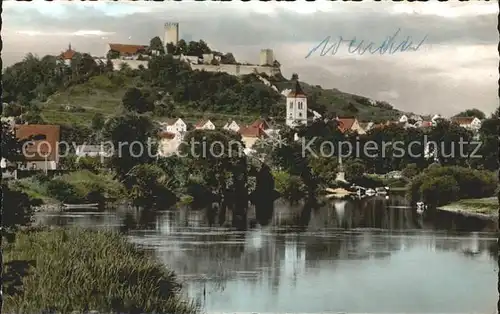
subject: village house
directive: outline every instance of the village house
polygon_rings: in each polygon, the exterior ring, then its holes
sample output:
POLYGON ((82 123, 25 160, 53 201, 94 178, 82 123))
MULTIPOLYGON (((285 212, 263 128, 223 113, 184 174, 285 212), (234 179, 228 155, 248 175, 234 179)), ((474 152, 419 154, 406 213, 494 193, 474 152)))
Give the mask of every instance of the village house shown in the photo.
POLYGON ((111 148, 105 149, 107 148, 100 145, 92 145, 82 144, 84 145, 79 145, 77 146, 75 151, 75 155, 79 157, 110 157, 112 154, 111 148))
POLYGON ((266 130, 271 128, 270 124, 264 119, 258 119, 253 122, 253 123, 248 126, 250 127, 259 128, 263 130, 266 130))
POLYGON ((71 61, 77 52, 76 51, 72 49, 71 44, 69 44, 68 49, 60 54, 58 57, 58 59, 66 65, 69 66, 71 65, 71 61))
POLYGON ((158 156, 161 157, 167 157, 176 154, 180 144, 181 144, 182 140, 177 136, 177 134, 171 132, 163 131, 158 134, 159 139, 158 148, 158 156))
POLYGON ((22 153, 23 153, 26 164, 18 164, 18 169, 25 170, 44 170, 42 171, 54 170, 58 169, 59 157, 60 125, 47 125, 27 124, 25 125, 16 125, 14 128, 16 138, 20 140, 24 140, 32 138, 30 143, 25 145, 22 153))
POLYGON ((364 129, 361 126, 356 117, 347 117, 343 118, 337 117, 337 119, 336 119, 339 123, 339 129, 344 133, 348 131, 355 132, 359 134, 364 134, 366 133, 364 129))
POLYGON ((195 125, 195 129, 208 130, 215 130, 216 127, 215 126, 209 119, 203 119, 196 123, 195 125))
POLYGON ((359 122, 360 127, 364 130, 365 134, 366 133, 371 130, 374 126, 375 125, 374 122, 359 122))
POLYGON ((223 127, 223 129, 228 130, 230 130, 234 132, 238 132, 240 128, 240 127, 236 121, 232 120, 231 122, 226 123, 223 127))
POLYGON ((402 115, 399 120, 399 122, 403 123, 407 123, 409 119, 406 115, 402 115))
POLYGON ((148 46, 144 45, 124 44, 108 43, 106 50, 106 55, 111 59, 137 60, 141 56, 147 55, 148 46))
POLYGON ((242 136, 242 141, 247 149, 252 149, 252 148, 258 139, 269 138, 269 136, 265 131, 270 129, 269 123, 262 119, 258 119, 248 126, 241 126, 238 132, 242 136))
POLYGON ((464 128, 475 132, 479 130, 481 127, 481 120, 476 117, 454 117, 450 120, 453 122, 464 128))
POLYGON ((176 119, 169 119, 166 121, 159 122, 161 132, 167 132, 171 133, 175 135, 176 140, 181 141, 186 133, 188 128, 188 126, 186 122, 185 122, 180 118, 176 119))

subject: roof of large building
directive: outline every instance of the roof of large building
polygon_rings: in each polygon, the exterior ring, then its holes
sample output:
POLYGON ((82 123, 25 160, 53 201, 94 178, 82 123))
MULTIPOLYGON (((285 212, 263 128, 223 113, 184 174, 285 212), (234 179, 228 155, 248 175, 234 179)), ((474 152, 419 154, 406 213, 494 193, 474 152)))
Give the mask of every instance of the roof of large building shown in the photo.
POLYGON ((17 139, 22 140, 28 139, 31 137, 38 137, 32 140, 33 144, 26 147, 25 152, 25 158, 30 161, 43 160, 47 157, 47 160, 57 160, 58 146, 60 138, 60 125, 47 125, 28 124, 24 125, 15 125, 15 134, 17 139))
POLYGON ((471 124, 475 118, 476 117, 453 117, 451 120, 454 122, 459 123, 457 124, 464 125, 471 124))
POLYGON ((244 126, 246 127, 241 127, 238 132, 241 136, 246 137, 256 137, 254 138, 263 137, 268 137, 268 135, 263 129, 259 127, 249 126, 244 126))
POLYGON ((68 49, 65 51, 61 53, 59 57, 65 60, 71 60, 74 56, 76 53, 76 51, 71 49, 71 44, 69 44, 68 49))
POLYGON ((109 45, 110 50, 118 52, 124 54, 136 54, 142 51, 143 51, 147 50, 148 46, 144 45, 123 44, 119 44, 111 43, 109 45))
POLYGON ((356 118, 352 118, 351 117, 347 118, 337 118, 337 119, 339 122, 339 129, 343 132, 344 132, 351 129, 354 124, 356 120, 356 118))

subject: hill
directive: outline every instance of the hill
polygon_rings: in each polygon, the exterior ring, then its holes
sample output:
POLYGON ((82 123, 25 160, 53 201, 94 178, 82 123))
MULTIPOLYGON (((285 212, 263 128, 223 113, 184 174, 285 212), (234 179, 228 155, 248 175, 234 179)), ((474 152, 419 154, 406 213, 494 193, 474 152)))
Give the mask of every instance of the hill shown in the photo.
MULTIPOLYGON (((285 79, 281 75, 270 77, 264 74, 252 74, 237 77, 226 73, 216 72, 192 71, 188 65, 173 58, 169 55, 155 57, 150 60, 148 68, 133 70, 125 66, 120 71, 114 71, 102 65, 92 64, 91 57, 84 54, 70 66, 63 68, 50 55, 40 59, 31 55, 21 62, 7 69, 3 79, 9 103, 17 103, 24 106, 39 108, 41 117, 48 123, 63 124, 89 125, 92 117, 98 113, 108 117, 123 112, 122 99, 130 88, 138 88, 146 99, 155 105, 151 114, 157 121, 179 116, 192 123, 201 118, 209 118, 217 124, 222 124, 231 119, 247 123, 258 117, 270 117, 277 121, 283 121, 285 112, 285 98, 280 92, 292 86, 292 80, 285 79), (27 76, 20 76, 20 72, 31 73, 27 76), (54 75, 53 72, 62 74, 54 75)), ((308 97, 308 107, 322 114, 327 113, 343 116, 357 116, 359 120, 379 122, 397 118, 403 113, 384 102, 376 102, 364 97, 345 93, 335 89, 325 89, 300 82, 308 97)))

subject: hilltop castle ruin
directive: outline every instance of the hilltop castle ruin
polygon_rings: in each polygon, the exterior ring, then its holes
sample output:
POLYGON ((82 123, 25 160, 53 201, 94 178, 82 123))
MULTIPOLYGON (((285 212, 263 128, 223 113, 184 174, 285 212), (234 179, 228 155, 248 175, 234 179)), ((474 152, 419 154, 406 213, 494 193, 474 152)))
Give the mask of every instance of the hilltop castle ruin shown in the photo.
MULTIPOLYGON (((239 76, 254 73, 264 73, 271 76, 281 73, 279 63, 277 63, 274 57, 274 53, 272 49, 261 49, 259 59, 259 64, 229 64, 221 63, 220 56, 213 53, 205 54, 200 58, 199 56, 179 55, 173 56, 179 58, 190 65, 191 69, 196 70, 204 70, 210 72, 224 72, 233 75, 239 76)), ((95 58, 102 62, 106 62, 109 57, 115 69, 120 69, 122 63, 126 63, 133 69, 137 69, 141 65, 147 69, 149 56, 148 45, 137 45, 125 44, 107 43, 105 50, 105 57, 95 58)), ((179 41, 179 28, 180 24, 176 22, 168 22, 164 24, 163 47, 170 43, 177 45, 179 41)))

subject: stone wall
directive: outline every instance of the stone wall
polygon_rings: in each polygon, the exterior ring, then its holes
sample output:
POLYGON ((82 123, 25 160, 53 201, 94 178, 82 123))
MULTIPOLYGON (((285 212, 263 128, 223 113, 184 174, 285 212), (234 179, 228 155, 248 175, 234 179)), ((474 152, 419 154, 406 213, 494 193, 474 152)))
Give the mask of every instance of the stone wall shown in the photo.
MULTIPOLYGON (((125 63, 129 65, 131 69, 138 69, 141 64, 144 68, 148 68, 148 61, 140 60, 130 60, 116 59, 112 59, 113 67, 115 71, 116 71, 120 70, 121 64, 125 63)), ((108 59, 102 58, 103 59, 98 59, 105 64, 106 64, 107 60, 108 59)))
MULTIPOLYGON (((280 73, 280 69, 275 67, 252 65, 241 65, 225 64, 217 65, 195 64, 190 64, 192 70, 204 70, 208 72, 224 72, 236 76, 252 74, 256 69, 258 73, 266 73, 269 77, 280 73)), ((148 67, 148 61, 134 60, 112 59, 114 70, 120 70, 121 63, 125 63, 129 65, 131 69, 138 69, 140 65, 146 68, 148 67)), ((97 59, 106 65, 107 59, 103 58, 97 59)))
POLYGON ((268 67, 264 66, 250 65, 235 65, 229 64, 213 65, 195 64, 191 64, 191 68, 194 70, 204 70, 208 72, 224 72, 233 75, 237 76, 250 74, 257 70, 258 73, 265 73, 270 76, 280 73, 279 68, 268 67))

